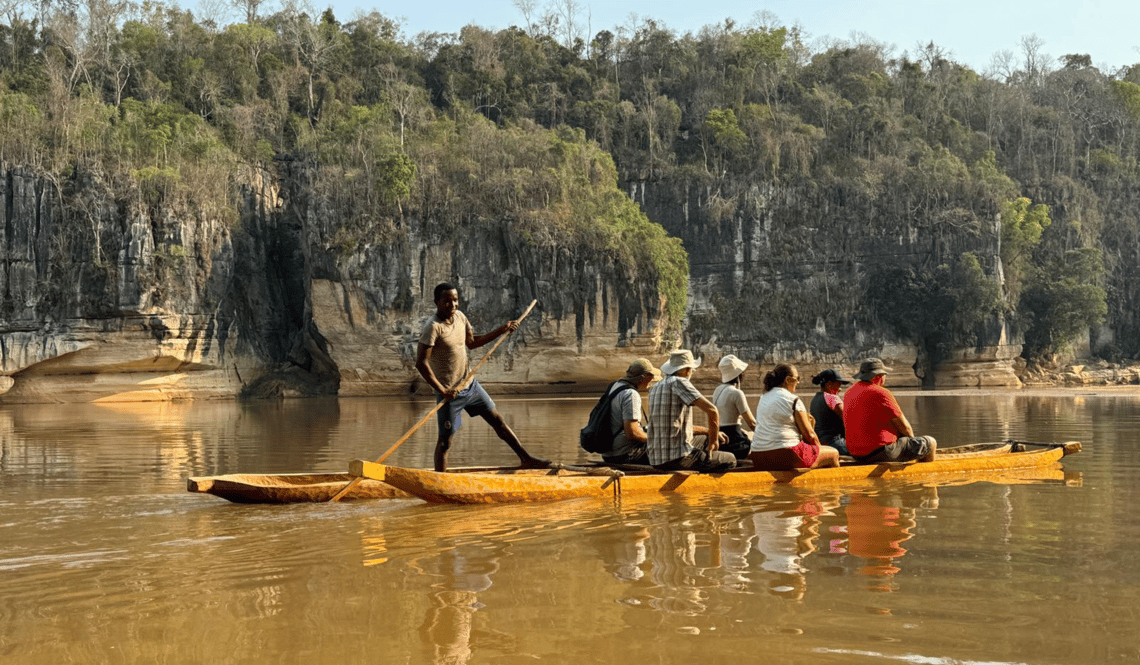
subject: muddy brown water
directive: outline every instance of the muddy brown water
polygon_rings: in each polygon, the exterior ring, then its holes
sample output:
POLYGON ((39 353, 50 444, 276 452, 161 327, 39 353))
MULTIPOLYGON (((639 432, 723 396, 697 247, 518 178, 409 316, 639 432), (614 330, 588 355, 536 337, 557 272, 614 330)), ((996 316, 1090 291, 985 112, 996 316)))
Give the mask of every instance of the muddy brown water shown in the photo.
MULTIPOLYGON (((186 476, 244 472, 342 471, 350 458, 376 458, 432 405, 401 399, 331 399, 249 404, 222 402, 127 405, 20 405, 0 408, 0 663, 353 663, 710 662, 1016 664, 1136 662, 1140 660, 1137 549, 1140 544, 1140 391, 1122 391, 900 392, 900 402, 917 429, 947 443, 1017 438, 1034 441, 1082 440, 1087 447, 1057 470, 1004 482, 949 481, 813 490, 778 488, 748 496, 662 497, 498 507, 431 506, 410 500, 287 506, 241 506, 184 491, 186 476)), ((534 453, 568 462, 583 461, 574 441, 593 400, 578 398, 502 396, 498 406, 534 453)), ((458 433, 453 464, 510 464, 513 456, 480 421, 458 433)), ((434 421, 390 458, 394 464, 430 467, 434 421)))

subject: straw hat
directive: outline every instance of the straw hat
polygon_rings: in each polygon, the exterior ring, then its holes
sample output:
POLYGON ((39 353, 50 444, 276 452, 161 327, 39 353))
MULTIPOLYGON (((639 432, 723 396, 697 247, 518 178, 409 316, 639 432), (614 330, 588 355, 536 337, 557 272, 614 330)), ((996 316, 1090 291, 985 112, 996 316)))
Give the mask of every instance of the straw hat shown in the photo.
POLYGON ((671 375, 682 369, 689 368, 698 368, 701 364, 701 360, 695 358, 690 350, 678 350, 671 352, 669 361, 662 365, 660 369, 662 373, 667 376, 671 375))

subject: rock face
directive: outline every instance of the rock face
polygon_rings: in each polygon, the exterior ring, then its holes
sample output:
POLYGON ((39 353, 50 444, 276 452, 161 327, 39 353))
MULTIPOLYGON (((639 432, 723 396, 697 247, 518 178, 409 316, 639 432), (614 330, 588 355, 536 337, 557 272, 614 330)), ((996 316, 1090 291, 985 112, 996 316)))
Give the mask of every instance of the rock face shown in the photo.
POLYGON ((344 254, 336 240, 340 219, 314 191, 309 164, 284 162, 277 179, 262 171, 252 172, 242 189, 238 224, 203 218, 190 203, 146 204, 139 192, 102 181, 97 174, 78 174, 60 184, 26 169, 0 164, 0 286, 0 371, 4 401, 164 400, 185 398, 327 394, 361 395, 406 393, 418 389, 414 367, 416 342, 423 323, 433 310, 430 296, 436 283, 449 280, 461 288, 462 306, 480 332, 517 316, 535 298, 540 303, 521 329, 508 339, 480 374, 484 381, 519 390, 591 390, 622 372, 634 356, 656 354, 662 342, 661 300, 654 288, 622 278, 604 262, 563 249, 528 246, 513 237, 506 222, 481 223, 444 236, 429 222, 409 221, 393 242, 344 254))
MULTIPOLYGON (((58 182, 27 169, 0 163, 0 401, 154 400, 311 395, 385 395, 427 391, 413 368, 419 331, 434 308, 430 297, 436 283, 449 280, 461 289, 461 307, 481 332, 518 316, 533 298, 539 304, 520 330, 507 339, 479 377, 500 392, 594 392, 641 355, 657 360, 678 341, 666 331, 662 300, 650 279, 631 279, 604 259, 566 247, 528 245, 505 221, 408 219, 378 242, 344 245, 342 216, 322 194, 310 163, 284 161, 270 171, 252 170, 240 189, 238 222, 207 219, 192 202, 146 202, 138 191, 87 172, 58 182)), ((981 387, 1017 386, 1029 378, 1019 361, 1020 341, 996 320, 974 347, 955 349, 930 376, 919 376, 919 349, 894 337, 864 306, 867 269, 885 261, 922 265, 973 251, 987 274, 1001 279, 997 215, 914 215, 838 191, 749 185, 731 194, 680 182, 638 180, 624 184, 650 218, 684 241, 691 265, 690 309, 680 341, 706 358, 694 379, 703 387, 717 384, 716 360, 732 352, 762 371, 779 361, 794 361, 806 376, 828 366, 853 375, 862 357, 879 356, 894 368, 893 386, 981 387)), ((1135 374, 1115 370, 1052 377, 1075 384, 1136 381, 1135 374)))
POLYGON ((863 357, 879 356, 895 369, 892 386, 1020 386, 1012 364, 1021 351, 1020 340, 1011 340, 1004 322, 995 320, 978 346, 954 351, 925 382, 916 372, 917 349, 911 344, 896 339, 868 310, 865 293, 868 270, 883 263, 937 265, 968 251, 977 255, 986 273, 1000 279, 1000 227, 997 217, 939 211, 923 216, 889 208, 892 202, 861 198, 840 190, 779 187, 770 184, 744 185, 737 191, 716 190, 666 180, 629 182, 625 187, 649 217, 683 240, 690 257, 690 314, 685 333, 687 345, 701 348, 714 360, 725 352, 766 365, 787 360, 799 365, 803 375, 828 366, 853 371, 863 357))

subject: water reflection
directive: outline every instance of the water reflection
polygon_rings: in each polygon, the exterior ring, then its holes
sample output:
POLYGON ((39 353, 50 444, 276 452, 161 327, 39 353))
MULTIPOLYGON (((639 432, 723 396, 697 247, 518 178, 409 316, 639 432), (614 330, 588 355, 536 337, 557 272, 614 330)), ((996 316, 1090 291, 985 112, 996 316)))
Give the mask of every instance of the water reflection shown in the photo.
POLYGON ((477 595, 493 586, 492 576, 498 569, 503 547, 498 547, 483 551, 448 550, 430 562, 431 566, 421 569, 422 573, 436 579, 429 594, 429 604, 425 619, 420 628, 421 639, 433 663, 460 664, 469 662, 476 645, 513 640, 511 636, 497 631, 480 630, 475 625, 475 613, 483 607, 477 595))
MULTIPOLYGON (((919 521, 941 506, 938 486, 895 484, 842 491, 819 492, 775 487, 770 495, 747 497, 649 497, 616 503, 600 500, 497 507, 406 506, 385 515, 362 533, 365 566, 394 566, 403 573, 405 589, 419 589, 421 620, 418 633, 428 661, 465 664, 482 650, 512 652, 521 635, 489 628, 494 618, 487 614, 528 577, 539 576, 550 588, 534 589, 535 594, 585 593, 624 609, 616 614, 608 610, 593 619, 601 633, 643 624, 637 612, 675 618, 674 630, 683 634, 698 634, 748 622, 734 596, 766 596, 778 602, 805 603, 813 580, 826 582, 818 593, 835 593, 837 576, 866 581, 861 587, 872 592, 894 592, 919 521), (574 541, 566 542, 564 533, 575 533, 574 541)), ((1048 472, 1034 482, 1056 482, 1056 473, 1048 472)), ((872 613, 891 614, 891 609, 868 607, 872 613)))
MULTIPOLYGON (((377 662, 610 661, 628 657, 670 663, 699 646, 709 659, 730 658, 759 643, 770 658, 792 662, 873 662, 863 653, 922 662, 1131 662, 1140 657, 1134 642, 1135 541, 1140 535, 1135 477, 1140 465, 1140 400, 1133 396, 1047 397, 1019 394, 949 397, 921 393, 900 398, 918 427, 946 440, 1086 440, 1086 450, 1048 473, 938 482, 937 489, 888 483, 823 492, 783 487, 755 496, 627 497, 619 504, 597 500, 489 508, 430 506, 409 500, 284 507, 239 506, 183 492, 186 475, 260 471, 340 471, 352 457, 374 457, 418 420, 426 406, 416 401, 363 400, 91 406, 25 405, 0 408, 0 661, 27 664, 214 661, 355 662, 361 643, 384 644, 377 662), (1014 617, 1015 631, 992 631, 993 616, 1014 617)), ((591 401, 502 400, 534 453, 572 462, 580 453, 572 438, 591 401)), ((467 463, 511 463, 505 446, 474 436, 459 447, 467 463)), ((430 466, 434 433, 427 431, 398 451, 400 465, 430 466)))
POLYGON ((899 560, 908 552, 901 544, 910 539, 916 523, 916 511, 920 509, 932 510, 938 507, 937 487, 929 486, 906 492, 861 492, 851 495, 843 511, 847 522, 841 527, 833 527, 828 550, 834 554, 850 554, 864 561, 857 570, 859 574, 882 578, 870 587, 875 590, 890 591, 889 580, 900 571, 899 560))

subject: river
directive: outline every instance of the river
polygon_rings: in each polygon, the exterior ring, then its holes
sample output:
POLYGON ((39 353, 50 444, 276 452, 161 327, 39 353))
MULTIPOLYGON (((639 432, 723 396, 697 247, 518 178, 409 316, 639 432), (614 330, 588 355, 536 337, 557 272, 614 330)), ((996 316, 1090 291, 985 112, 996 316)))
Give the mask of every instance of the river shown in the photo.
MULTIPOLYGON (((843 490, 772 489, 763 495, 647 498, 495 507, 430 506, 411 500, 280 506, 242 506, 185 491, 186 476, 242 472, 343 471, 352 458, 375 458, 419 419, 431 403, 406 399, 330 399, 253 403, 212 402, 90 405, 17 405, 0 407, 0 662, 24 665, 85 663, 571 663, 656 662, 913 663, 943 665, 1101 663, 1140 661, 1137 546, 1140 542, 1140 390, 898 393, 900 403, 919 433, 934 434, 942 444, 1018 438, 1033 441, 1081 440, 1086 448, 1053 471, 1015 482, 888 483, 843 490)), ((593 400, 502 396, 498 406, 534 454, 569 462, 586 460, 574 441, 593 400)), ((514 458, 480 420, 458 433, 452 464, 507 464, 514 458)), ((394 454, 394 465, 431 466, 434 421, 394 454)))

